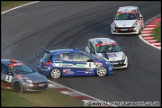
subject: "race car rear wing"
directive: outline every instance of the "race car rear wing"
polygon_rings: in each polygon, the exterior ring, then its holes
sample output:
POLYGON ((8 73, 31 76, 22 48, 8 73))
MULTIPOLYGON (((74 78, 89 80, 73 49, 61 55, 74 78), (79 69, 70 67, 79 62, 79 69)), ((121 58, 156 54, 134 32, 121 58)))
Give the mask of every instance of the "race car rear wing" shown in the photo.
POLYGON ((50 51, 46 49, 44 49, 44 52, 50 53, 50 51))

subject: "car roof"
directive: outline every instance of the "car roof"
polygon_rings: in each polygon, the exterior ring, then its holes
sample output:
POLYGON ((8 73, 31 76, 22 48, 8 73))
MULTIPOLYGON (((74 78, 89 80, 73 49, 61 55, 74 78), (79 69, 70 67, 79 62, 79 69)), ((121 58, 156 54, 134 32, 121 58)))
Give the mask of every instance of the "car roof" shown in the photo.
POLYGON ((92 38, 89 40, 95 44, 97 44, 107 42, 107 43, 110 42, 114 42, 118 43, 114 40, 109 38, 92 38))
POLYGON ((136 6, 121 6, 123 7, 119 7, 118 11, 123 11, 127 10, 130 11, 138 9, 138 7, 136 6))
POLYGON ((60 49, 50 50, 49 52, 52 54, 65 52, 83 52, 76 48, 73 49, 60 49))
POLYGON ((1 63, 5 64, 6 65, 13 63, 9 60, 14 60, 16 62, 22 62, 14 59, 1 59, 1 63))

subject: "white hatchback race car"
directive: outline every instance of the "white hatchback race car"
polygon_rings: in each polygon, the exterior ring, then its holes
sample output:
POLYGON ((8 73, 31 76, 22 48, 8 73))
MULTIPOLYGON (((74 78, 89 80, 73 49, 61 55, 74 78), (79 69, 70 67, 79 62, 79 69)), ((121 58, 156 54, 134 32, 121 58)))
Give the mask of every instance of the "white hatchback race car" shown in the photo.
POLYGON ((110 33, 114 35, 117 34, 140 34, 141 31, 144 27, 144 22, 143 17, 137 6, 121 6, 123 7, 119 7, 115 16, 112 20, 111 18, 112 21, 110 29, 110 33))
POLYGON ((114 69, 116 69, 127 68, 128 66, 128 59, 126 55, 125 54, 122 49, 117 42, 112 39, 108 38, 92 38, 88 40, 88 44, 85 49, 86 52, 91 55, 97 58, 101 58, 105 59, 105 60, 110 62, 114 67, 114 69))

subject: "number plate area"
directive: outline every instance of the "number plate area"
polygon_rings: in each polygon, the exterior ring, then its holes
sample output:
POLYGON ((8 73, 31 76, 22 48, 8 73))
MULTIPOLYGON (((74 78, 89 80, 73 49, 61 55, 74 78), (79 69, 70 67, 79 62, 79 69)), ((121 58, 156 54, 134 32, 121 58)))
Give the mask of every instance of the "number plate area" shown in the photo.
POLYGON ((45 84, 46 83, 44 83, 38 84, 39 87, 43 87, 45 84))
POLYGON ((128 31, 128 29, 120 29, 120 31, 128 31))

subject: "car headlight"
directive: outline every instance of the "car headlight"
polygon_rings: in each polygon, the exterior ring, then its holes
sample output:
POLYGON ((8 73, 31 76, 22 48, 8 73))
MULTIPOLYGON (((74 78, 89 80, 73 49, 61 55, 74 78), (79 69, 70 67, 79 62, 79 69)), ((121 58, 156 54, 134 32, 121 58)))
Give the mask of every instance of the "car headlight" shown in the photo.
POLYGON ((105 62, 107 65, 111 63, 107 61, 108 62, 105 62))
POLYGON ((114 21, 112 24, 113 27, 117 27, 117 26, 114 21))
POLYGON ((125 60, 126 56, 124 54, 122 57, 122 60, 125 60))
POLYGON ((138 24, 136 21, 132 26, 132 27, 136 27, 138 24))
POLYGON ((25 81, 29 83, 33 83, 33 81, 29 79, 25 79, 25 81))

